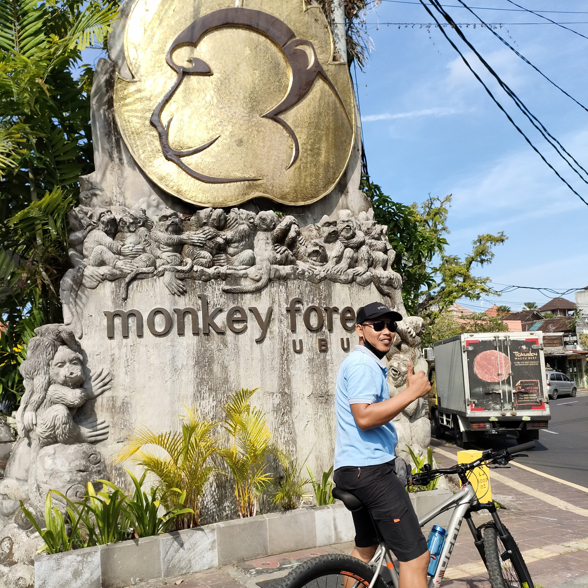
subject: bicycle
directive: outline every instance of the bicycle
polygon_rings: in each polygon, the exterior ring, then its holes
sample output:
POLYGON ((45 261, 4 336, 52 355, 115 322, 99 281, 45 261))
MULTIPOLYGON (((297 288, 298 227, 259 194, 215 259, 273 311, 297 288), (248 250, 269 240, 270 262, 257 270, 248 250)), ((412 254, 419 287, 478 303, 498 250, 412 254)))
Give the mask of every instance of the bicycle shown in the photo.
MULTIPOLYGON (((501 521, 494 503, 480 503, 467 474, 485 463, 504 468, 512 459, 527 456, 519 453, 535 446, 534 441, 506 449, 484 451, 480 458, 470 463, 457 465, 452 467, 433 470, 427 465, 424 472, 413 475, 410 483, 414 485, 425 485, 441 475, 458 475, 462 483, 462 488, 451 497, 419 520, 421 528, 440 514, 450 509, 455 508, 447 529, 446 538, 434 576, 428 576, 428 588, 438 588, 444 576, 464 517, 473 536, 475 544, 488 572, 492 588, 534 588, 529 572, 515 540, 501 521), (493 520, 477 527, 470 514, 481 510, 488 510, 493 520)), ((368 564, 350 556, 335 554, 320 556, 307 561, 293 569, 282 581, 280 588, 334 588, 363 586, 367 588, 398 588, 398 575, 391 553, 380 537, 375 555, 368 564)), ((364 507, 354 495, 334 487, 332 495, 343 502, 348 510, 355 511, 364 507)))

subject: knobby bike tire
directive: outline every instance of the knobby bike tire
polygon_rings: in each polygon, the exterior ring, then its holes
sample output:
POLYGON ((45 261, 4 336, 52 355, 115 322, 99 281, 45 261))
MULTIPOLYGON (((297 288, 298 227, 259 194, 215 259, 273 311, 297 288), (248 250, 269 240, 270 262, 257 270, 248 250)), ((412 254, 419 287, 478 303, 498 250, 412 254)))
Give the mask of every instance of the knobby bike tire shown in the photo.
MULTIPOLYGON (((359 560, 350 556, 339 554, 330 554, 311 559, 296 567, 281 581, 280 588, 342 588, 346 579, 350 578, 358 588, 367 588, 372 580, 375 570, 359 560)), ((381 576, 376 581, 374 588, 388 588, 381 576)))
POLYGON ((483 540, 486 558, 486 566, 492 588, 534 588, 529 572, 519 549, 514 540, 507 530, 508 538, 503 541, 509 545, 505 545, 494 525, 487 525, 483 531, 483 540))

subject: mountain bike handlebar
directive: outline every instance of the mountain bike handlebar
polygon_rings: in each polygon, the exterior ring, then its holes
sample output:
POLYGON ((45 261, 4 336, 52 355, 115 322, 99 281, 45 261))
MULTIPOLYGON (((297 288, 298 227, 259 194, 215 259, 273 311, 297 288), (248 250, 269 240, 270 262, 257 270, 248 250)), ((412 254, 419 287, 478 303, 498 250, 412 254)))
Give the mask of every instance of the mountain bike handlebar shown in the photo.
MULTIPOLYGON (((523 444, 500 450, 487 450, 483 452, 481 457, 469 463, 458 464, 450 468, 431 469, 420 472, 412 476, 411 485, 427 485, 435 478, 441 475, 458 475, 462 476, 487 462, 499 465, 505 465, 513 459, 515 459, 520 452, 531 449, 535 447, 535 442, 531 441, 523 444)), ((426 464, 425 468, 429 467, 426 464)))

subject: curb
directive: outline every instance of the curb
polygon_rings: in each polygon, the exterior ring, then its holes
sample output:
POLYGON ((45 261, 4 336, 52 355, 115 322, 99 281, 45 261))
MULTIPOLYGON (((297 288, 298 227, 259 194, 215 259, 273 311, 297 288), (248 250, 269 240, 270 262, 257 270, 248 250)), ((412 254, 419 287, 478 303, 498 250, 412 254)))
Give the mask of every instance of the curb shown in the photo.
MULTIPOLYGON (((329 506, 303 508, 283 513, 271 513, 250 518, 227 521, 192 529, 163 534, 157 536, 71 551, 59 554, 35 556, 35 588, 119 588, 150 580, 175 577, 208 569, 272 555, 352 541, 355 534, 351 513, 340 502, 329 506)), ((452 495, 449 491, 435 490, 410 495, 417 516, 421 516, 452 495)), ((441 515, 427 525, 427 529, 434 524, 446 525, 450 517, 451 512, 441 515)))

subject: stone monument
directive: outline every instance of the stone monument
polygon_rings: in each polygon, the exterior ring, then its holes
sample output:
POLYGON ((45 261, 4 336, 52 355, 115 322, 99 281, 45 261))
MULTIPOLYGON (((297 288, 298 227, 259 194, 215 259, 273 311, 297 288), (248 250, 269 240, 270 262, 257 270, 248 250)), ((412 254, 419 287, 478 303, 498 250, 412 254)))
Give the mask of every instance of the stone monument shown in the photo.
MULTIPOLYGON (((395 253, 359 187, 361 169, 360 124, 341 34, 335 35, 320 6, 309 0, 127 0, 109 40, 109 58, 98 61, 91 98, 95 172, 81 178, 80 205, 70 213, 70 268, 60 284, 65 323, 38 328, 22 368, 26 390, 18 415, 19 436, 0 486, 0 539, 13 528, 29 533, 16 501, 23 499, 39 514, 49 487, 79 497, 86 482, 105 476, 123 485, 122 469, 113 460, 135 428, 173 429, 184 405, 196 405, 206 417, 219 418, 227 397, 239 387, 260 388, 253 401, 266 412, 277 443, 319 472, 331 467, 335 436, 333 401, 337 368, 357 342, 354 331, 356 309, 379 299, 404 315, 389 359, 392 394, 406 385, 406 362, 427 369, 420 353, 421 319, 406 315, 401 296, 402 278, 392 270, 395 253)), ((407 443, 426 447, 428 430, 419 402, 398 418, 407 443)), ((210 518, 227 516, 222 487, 212 490, 210 518)))

